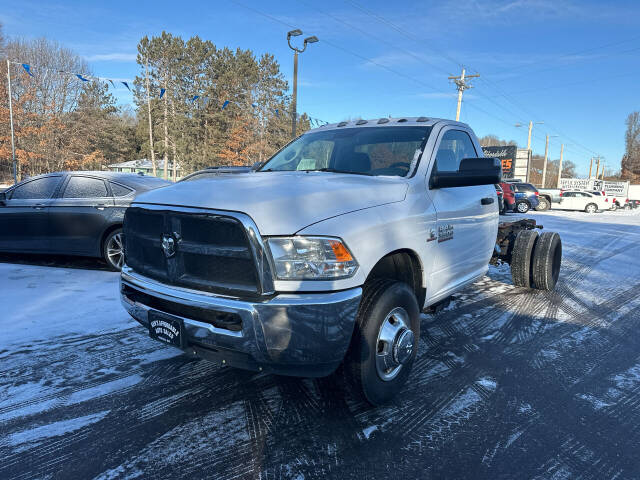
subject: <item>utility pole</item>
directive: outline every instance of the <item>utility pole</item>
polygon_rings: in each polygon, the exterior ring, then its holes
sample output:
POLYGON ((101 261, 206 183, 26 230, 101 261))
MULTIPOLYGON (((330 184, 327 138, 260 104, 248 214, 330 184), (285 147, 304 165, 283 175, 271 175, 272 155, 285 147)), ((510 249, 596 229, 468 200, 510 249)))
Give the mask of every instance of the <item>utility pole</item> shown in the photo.
POLYGON ((597 165, 595 178, 598 179, 599 175, 600 161, 600 156, 598 156, 597 159, 597 165))
POLYGON ((549 144, 549 139, 554 137, 558 137, 558 135, 548 135, 547 133, 546 137, 545 150, 545 154, 543 167, 542 180, 542 187, 540 188, 545 188, 546 186, 546 174, 548 158, 549 144))
POLYGON ((301 49, 294 47, 291 43, 291 37, 302 35, 303 32, 298 28, 287 33, 287 41, 289 46, 294 52, 293 88, 292 103, 292 138, 296 138, 297 116, 297 82, 298 60, 298 54, 305 51, 309 43, 314 43, 318 42, 318 38, 315 36, 311 36, 304 39, 303 48, 301 49))
POLYGON ((592 171, 593 161, 593 157, 591 157, 590 162, 589 176, 588 177, 590 180, 592 177, 592 171))
MULTIPOLYGON (((532 129, 533 129, 534 124, 544 124, 544 122, 543 121, 539 121, 535 122, 533 121, 529 121, 528 131, 527 150, 531 150, 532 129)), ((517 127, 521 127, 524 125, 520 123, 517 123, 513 126, 517 127)))
POLYGON ((471 78, 476 78, 481 76, 478 74, 465 76, 465 70, 463 67, 462 71, 461 76, 451 76, 447 78, 453 81, 456 85, 458 91, 458 95, 456 115, 456 121, 459 121, 463 91, 467 89, 474 88, 469 84, 465 81, 471 78))
POLYGON ((560 155, 559 164, 558 177, 557 184, 557 188, 560 189, 561 187, 562 164, 563 162, 563 154, 564 144, 561 144, 560 155))
POLYGON ((152 173, 155 178, 156 175, 156 167, 154 147, 153 139, 152 126, 151 106, 150 102, 149 81, 148 66, 148 62, 145 62, 146 91, 147 95, 148 116, 149 126, 149 131, 150 145, 152 168, 152 173))
POLYGON ((547 164, 548 154, 549 140, 549 136, 547 133, 546 137, 545 148, 545 152, 543 168, 542 177, 541 188, 545 188, 546 174, 547 164))
POLYGON ((607 162, 603 161, 602 165, 601 180, 604 180, 605 170, 605 163, 607 162))
POLYGON ((13 120, 12 101, 11 85, 10 66, 10 62, 7 58, 7 67, 8 89, 8 95, 10 119, 11 142, 12 150, 12 156, 13 172, 14 184, 18 183, 17 182, 17 165, 15 149, 14 128, 13 120))

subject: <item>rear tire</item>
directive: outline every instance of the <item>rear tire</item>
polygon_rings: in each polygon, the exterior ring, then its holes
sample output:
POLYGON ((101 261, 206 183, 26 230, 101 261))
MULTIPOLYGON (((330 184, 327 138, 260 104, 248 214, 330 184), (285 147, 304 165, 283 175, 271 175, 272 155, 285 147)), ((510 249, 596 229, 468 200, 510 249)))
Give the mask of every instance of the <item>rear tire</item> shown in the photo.
POLYGON ((546 211, 550 209, 551 207, 549 200, 543 197, 539 197, 539 204, 537 208, 534 210, 541 211, 546 211))
POLYGON ((538 240, 535 245, 533 255, 533 284, 536 289, 549 291, 554 290, 558 279, 561 265, 562 255, 562 246, 559 234, 555 232, 545 232, 540 235, 538 240))
POLYGON ((586 205, 585 210, 586 213, 596 213, 598 209, 598 207, 597 205, 593 203, 590 203, 586 205))
POLYGON ((103 243, 103 257, 110 269, 116 271, 120 271, 124 262, 123 233, 122 229, 118 228, 108 234, 103 243))
POLYGON ((531 288, 532 284, 532 260, 533 250, 539 236, 536 230, 522 230, 517 235, 513 247, 511 257, 511 272, 514 285, 521 287, 531 288))
POLYGON ((365 286, 349 351, 345 360, 345 371, 348 383, 352 386, 355 394, 373 405, 381 405, 387 402, 397 394, 408 378, 416 355, 420 333, 420 313, 415 294, 407 284, 391 280, 374 280, 365 286))
POLYGON ((521 201, 516 204, 516 209, 518 213, 526 213, 529 211, 530 207, 530 206, 529 202, 525 201, 521 201))

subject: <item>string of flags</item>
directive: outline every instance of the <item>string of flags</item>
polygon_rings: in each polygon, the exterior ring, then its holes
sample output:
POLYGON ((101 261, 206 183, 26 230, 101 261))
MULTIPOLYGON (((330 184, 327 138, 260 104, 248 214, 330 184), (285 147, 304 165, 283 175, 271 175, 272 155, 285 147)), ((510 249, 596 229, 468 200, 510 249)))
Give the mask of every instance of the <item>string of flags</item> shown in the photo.
MULTIPOLYGON (((79 81, 83 82, 97 81, 109 84, 115 89, 117 83, 123 85, 128 91, 132 92, 130 85, 131 80, 117 80, 101 77, 97 77, 84 74, 63 71, 58 69, 55 73, 70 75, 76 77, 79 81)), ((20 65, 28 76, 35 77, 34 73, 30 64, 15 62, 10 62, 16 65, 20 65)), ((329 123, 320 119, 307 116, 312 127, 320 127, 329 123)), ((191 97, 189 102, 193 104, 200 99, 206 105, 209 101, 209 97, 202 97, 196 94, 191 97)), ((232 101, 226 99, 221 106, 221 110, 225 110, 232 101)), ((166 88, 160 88, 158 98, 162 99, 166 92, 166 88)), ((279 109, 275 109, 274 113, 278 118, 280 115, 279 109)), ((250 105, 254 108, 258 107, 257 102, 250 105)), ((299 118, 305 116, 298 113, 295 115, 299 118)), ((49 71, 51 70, 44 68, 39 69, 49 71)))

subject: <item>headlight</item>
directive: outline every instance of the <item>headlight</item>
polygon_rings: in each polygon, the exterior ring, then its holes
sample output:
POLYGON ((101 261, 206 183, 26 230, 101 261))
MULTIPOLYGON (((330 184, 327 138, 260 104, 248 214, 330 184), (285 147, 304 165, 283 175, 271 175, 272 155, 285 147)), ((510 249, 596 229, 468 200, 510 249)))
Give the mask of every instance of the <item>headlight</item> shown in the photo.
POLYGON ((350 277, 355 274, 358 264, 342 241, 338 238, 294 236, 295 237, 272 237, 267 240, 273 259, 277 278, 281 280, 330 280, 350 277))

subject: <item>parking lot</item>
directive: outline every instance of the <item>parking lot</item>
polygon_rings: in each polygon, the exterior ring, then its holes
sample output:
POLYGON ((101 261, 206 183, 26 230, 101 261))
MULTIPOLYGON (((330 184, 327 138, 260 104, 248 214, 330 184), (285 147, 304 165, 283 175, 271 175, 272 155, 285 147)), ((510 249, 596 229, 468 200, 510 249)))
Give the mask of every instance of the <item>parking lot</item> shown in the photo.
POLYGON ((127 315, 118 301, 117 273, 105 271, 97 261, 3 256, 0 265, 0 371, 0 478, 243 478, 476 478, 637 478, 640 474, 640 336, 640 211, 593 213, 553 211, 529 214, 548 229, 560 232, 563 242, 563 267, 556 292, 531 291, 512 286, 508 266, 491 268, 488 276, 456 296, 450 307, 437 315, 423 315, 420 350, 411 378, 401 394, 386 408, 372 408, 353 399, 336 376, 312 380, 256 374, 193 359, 149 339, 147 332, 127 315))

